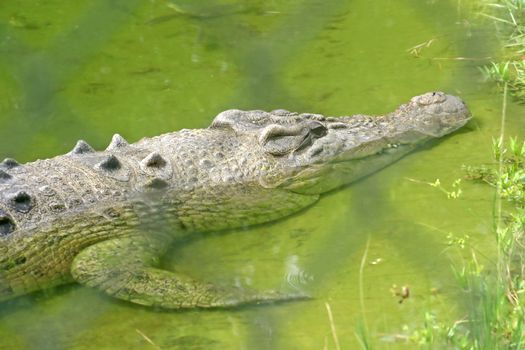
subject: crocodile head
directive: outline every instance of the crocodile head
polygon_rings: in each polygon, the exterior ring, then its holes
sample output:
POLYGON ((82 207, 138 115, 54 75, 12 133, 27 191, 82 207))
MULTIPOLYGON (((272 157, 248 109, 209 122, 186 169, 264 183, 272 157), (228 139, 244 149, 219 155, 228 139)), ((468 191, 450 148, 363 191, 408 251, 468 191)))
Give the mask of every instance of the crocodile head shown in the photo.
POLYGON ((441 92, 431 92, 412 98, 410 102, 401 106, 394 112, 384 116, 371 117, 360 115, 349 117, 334 118, 313 114, 299 114, 281 110, 269 112, 229 110, 218 115, 210 127, 215 128, 229 127, 238 134, 250 134, 253 138, 252 148, 262 148, 266 161, 257 175, 259 183, 266 188, 282 188, 296 193, 309 194, 320 194, 349 183, 374 172, 402 157, 424 142, 451 133, 467 123, 471 114, 461 99, 441 92))

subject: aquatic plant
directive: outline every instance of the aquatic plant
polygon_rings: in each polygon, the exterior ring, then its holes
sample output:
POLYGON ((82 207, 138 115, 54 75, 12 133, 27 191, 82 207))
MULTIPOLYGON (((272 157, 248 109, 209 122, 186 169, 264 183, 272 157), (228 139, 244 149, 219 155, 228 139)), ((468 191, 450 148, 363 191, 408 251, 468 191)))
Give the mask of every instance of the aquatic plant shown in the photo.
POLYGON ((489 65, 480 67, 485 79, 496 82, 501 89, 504 84, 508 86, 510 94, 520 103, 525 103, 525 5, 525 0, 502 0, 495 2, 492 0, 480 0, 486 9, 481 12, 481 15, 492 20, 499 34, 499 38, 503 41, 503 47, 502 56, 497 62, 493 62, 489 65))
MULTIPOLYGON (((525 349, 525 178, 525 142, 520 142, 515 138, 510 138, 507 146, 503 145, 502 138, 493 141, 493 151, 496 162, 490 167, 466 167, 467 179, 491 185, 496 189, 496 197, 494 203, 494 235, 497 260, 483 256, 485 264, 481 263, 475 246, 471 243, 468 235, 460 237, 449 234, 447 240, 448 245, 461 251, 469 250, 470 254, 460 262, 452 265, 453 273, 462 292, 465 311, 464 316, 451 324, 439 320, 436 314, 426 310, 422 326, 414 330, 404 325, 403 332, 396 338, 427 348, 439 348, 472 350, 493 349, 525 349), (501 200, 506 200, 510 205, 508 212, 501 209, 501 200)), ((435 183, 426 183, 436 188, 435 183)), ((451 200, 457 197, 446 196, 451 200)))

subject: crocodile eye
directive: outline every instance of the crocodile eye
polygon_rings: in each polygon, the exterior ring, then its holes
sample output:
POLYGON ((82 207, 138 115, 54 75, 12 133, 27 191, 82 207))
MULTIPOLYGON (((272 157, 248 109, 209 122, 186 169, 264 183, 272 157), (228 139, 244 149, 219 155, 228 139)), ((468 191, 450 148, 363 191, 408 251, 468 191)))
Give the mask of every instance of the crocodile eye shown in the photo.
POLYGON ((325 136, 327 133, 327 129, 323 124, 316 122, 314 122, 309 125, 310 129, 310 133, 315 137, 319 138, 325 136))
POLYGON ((262 130, 259 136, 259 142, 264 148, 266 152, 276 156, 282 156, 296 149, 301 143, 307 134, 307 129, 302 125, 285 125, 271 124, 262 130))
POLYGON ((15 226, 10 216, 5 213, 4 211, 0 210, 0 236, 5 236, 14 231, 15 227, 15 226))

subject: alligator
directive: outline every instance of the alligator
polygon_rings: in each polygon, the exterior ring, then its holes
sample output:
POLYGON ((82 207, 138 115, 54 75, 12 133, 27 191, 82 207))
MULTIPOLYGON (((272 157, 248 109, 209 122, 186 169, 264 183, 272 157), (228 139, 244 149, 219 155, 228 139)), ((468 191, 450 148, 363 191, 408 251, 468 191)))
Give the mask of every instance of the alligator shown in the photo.
POLYGON ((116 133, 105 151, 97 151, 81 139, 68 154, 24 164, 9 158, 0 163, 0 302, 31 292, 73 282, 94 288, 116 298, 137 304, 169 309, 221 307, 304 298, 303 292, 262 291, 239 287, 221 287, 194 279, 182 273, 161 268, 160 260, 174 241, 190 233, 217 231, 270 222, 297 212, 317 202, 321 195, 366 176, 399 159, 426 141, 444 136, 463 126, 472 117, 462 99, 440 92, 432 92, 415 97, 392 113, 382 116, 359 115, 339 117, 275 110, 271 112, 230 110, 218 114, 208 128, 177 131, 130 144, 116 133))

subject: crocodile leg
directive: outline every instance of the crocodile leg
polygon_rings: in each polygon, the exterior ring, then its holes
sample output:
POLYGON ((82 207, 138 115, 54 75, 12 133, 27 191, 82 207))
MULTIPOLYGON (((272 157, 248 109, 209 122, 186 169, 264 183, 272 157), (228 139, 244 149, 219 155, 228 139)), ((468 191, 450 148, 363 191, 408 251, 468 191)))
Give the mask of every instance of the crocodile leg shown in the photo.
POLYGON ((228 307, 267 302, 271 302, 305 298, 304 293, 287 294, 274 291, 261 292, 233 287, 229 289, 220 288, 208 283, 199 282, 183 274, 157 268, 160 257, 164 254, 170 243, 163 239, 150 237, 142 235, 115 239, 101 242, 87 248, 75 257, 71 270, 73 278, 80 283, 100 290, 114 297, 141 305, 154 306, 169 309, 176 309, 198 307, 208 308, 213 307, 228 307))

